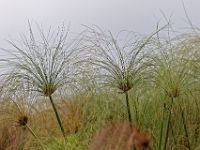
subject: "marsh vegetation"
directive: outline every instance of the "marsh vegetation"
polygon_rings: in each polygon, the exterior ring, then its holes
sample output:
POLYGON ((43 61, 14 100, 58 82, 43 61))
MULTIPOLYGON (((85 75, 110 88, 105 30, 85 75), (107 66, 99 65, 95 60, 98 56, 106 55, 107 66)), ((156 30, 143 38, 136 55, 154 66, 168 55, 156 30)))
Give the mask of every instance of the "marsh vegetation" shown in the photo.
POLYGON ((193 28, 188 32, 181 33, 175 32, 169 23, 162 27, 157 27, 153 32, 148 35, 142 35, 134 32, 126 31, 122 31, 116 34, 104 30, 96 26, 85 27, 84 31, 72 38, 70 35, 69 29, 64 26, 59 27, 55 30, 45 30, 38 26, 28 25, 28 33, 22 36, 19 42, 8 40, 10 48, 1 48, 1 53, 5 54, 6 58, 0 58, 1 68, 2 72, 0 78, 0 150, 85 150, 89 149, 94 150, 117 150, 142 149, 165 150, 200 150, 200 118, 199 114, 200 108, 200 49, 200 33, 198 28, 193 28))

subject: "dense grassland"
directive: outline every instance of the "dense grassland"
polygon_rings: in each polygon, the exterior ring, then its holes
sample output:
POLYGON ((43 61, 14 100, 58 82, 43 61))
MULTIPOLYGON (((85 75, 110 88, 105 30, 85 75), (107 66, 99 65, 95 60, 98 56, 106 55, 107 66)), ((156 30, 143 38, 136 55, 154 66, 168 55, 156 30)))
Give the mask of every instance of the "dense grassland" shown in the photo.
POLYGON ((29 36, 23 35, 19 42, 13 41, 8 41, 10 48, 0 49, 6 57, 0 59, 2 74, 1 72, 0 101, 0 150, 117 150, 147 149, 156 150, 200 150, 200 73, 200 34, 198 29, 191 28, 190 32, 183 33, 175 32, 169 23, 168 25, 158 28, 149 35, 142 35, 132 32, 122 31, 115 35, 108 31, 104 31, 96 26, 88 27, 76 37, 70 38, 69 32, 65 27, 61 27, 54 31, 48 30, 44 30, 39 27, 34 28, 29 25, 29 36))

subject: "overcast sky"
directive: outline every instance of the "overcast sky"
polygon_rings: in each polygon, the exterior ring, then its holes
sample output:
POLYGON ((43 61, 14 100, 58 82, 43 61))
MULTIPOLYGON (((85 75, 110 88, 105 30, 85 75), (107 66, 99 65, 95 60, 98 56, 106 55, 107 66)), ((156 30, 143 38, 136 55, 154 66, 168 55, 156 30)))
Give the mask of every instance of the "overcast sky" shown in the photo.
MULTIPOLYGON (((114 32, 124 29, 131 30, 142 33, 150 33, 155 27, 156 22, 160 20, 164 20, 162 15, 160 11, 162 10, 168 18, 172 15, 172 21, 176 26, 181 27, 186 27, 187 25, 181 0, 0 0, 0 43, 2 43, 3 39, 10 37, 14 37, 20 33, 25 32, 27 28, 27 23, 29 19, 32 22, 37 22, 45 26, 57 26, 62 24, 63 21, 66 24, 71 23, 71 27, 73 31, 78 32, 82 28, 81 24, 89 25, 94 24, 99 26, 104 29, 108 29, 114 32)), ((200 20, 199 16, 200 12, 200 0, 184 0, 184 1, 188 14, 195 25, 200 25, 200 20)))

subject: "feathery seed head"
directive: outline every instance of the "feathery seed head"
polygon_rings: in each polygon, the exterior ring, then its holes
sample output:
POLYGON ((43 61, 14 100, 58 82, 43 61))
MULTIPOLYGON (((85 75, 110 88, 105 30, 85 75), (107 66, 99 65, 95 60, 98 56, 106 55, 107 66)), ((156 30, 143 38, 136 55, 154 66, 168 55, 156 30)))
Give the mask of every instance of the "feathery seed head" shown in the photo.
POLYGON ((132 90, 133 84, 131 83, 132 82, 127 79, 126 81, 120 81, 119 83, 119 87, 118 88, 124 92, 124 93, 130 90, 131 88, 132 90))
POLYGON ((29 119, 27 115, 21 115, 23 116, 19 116, 18 121, 18 125, 21 126, 26 126, 28 122, 29 119))
POLYGON ((175 98, 179 96, 179 90, 176 88, 174 89, 169 92, 168 91, 168 96, 172 98, 175 98))
POLYGON ((44 86, 42 90, 44 91, 42 91, 44 95, 44 96, 48 96, 52 95, 55 91, 56 89, 54 85, 52 84, 48 84, 44 86))

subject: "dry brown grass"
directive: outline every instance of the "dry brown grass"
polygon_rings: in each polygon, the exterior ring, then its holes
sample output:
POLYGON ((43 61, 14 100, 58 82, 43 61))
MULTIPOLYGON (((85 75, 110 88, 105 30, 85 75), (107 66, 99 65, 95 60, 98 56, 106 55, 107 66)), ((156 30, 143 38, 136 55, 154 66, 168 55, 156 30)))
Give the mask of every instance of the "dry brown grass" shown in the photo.
POLYGON ((14 126, 11 124, 1 124, 0 127, 0 150, 19 150, 27 149, 30 145, 31 144, 30 141, 31 139, 29 135, 27 130, 18 126, 14 126))
MULTIPOLYGON (((62 103, 57 104, 56 107, 58 108, 60 115, 66 134, 71 133, 76 133, 82 126, 83 128, 83 107, 85 103, 86 99, 87 98, 81 97, 76 97, 69 99, 65 99, 60 102, 62 103)), ((40 131, 39 135, 45 137, 52 136, 58 137, 61 136, 61 135, 52 109, 50 105, 49 108, 41 111, 37 112, 34 117, 35 123, 35 128, 40 131), (38 125, 39 123, 39 127, 38 125)))
POLYGON ((0 150, 23 150, 30 146, 31 142, 30 144, 31 137, 26 127, 27 124, 30 124, 30 119, 31 115, 27 106, 25 109, 25 105, 20 104, 17 106, 12 102, 8 102, 6 103, 1 103, 0 112, 0 150))
POLYGON ((150 145, 150 137, 147 133, 142 131, 138 128, 127 122, 114 122, 112 123, 101 130, 95 135, 92 141, 90 148, 92 150, 130 150, 131 148, 142 149, 148 149, 150 145))
POLYGON ((76 133, 79 129, 83 127, 83 109, 86 99, 85 97, 74 97, 76 98, 66 100, 65 99, 61 105, 60 112, 61 110, 61 117, 63 121, 63 125, 67 133, 76 133))

